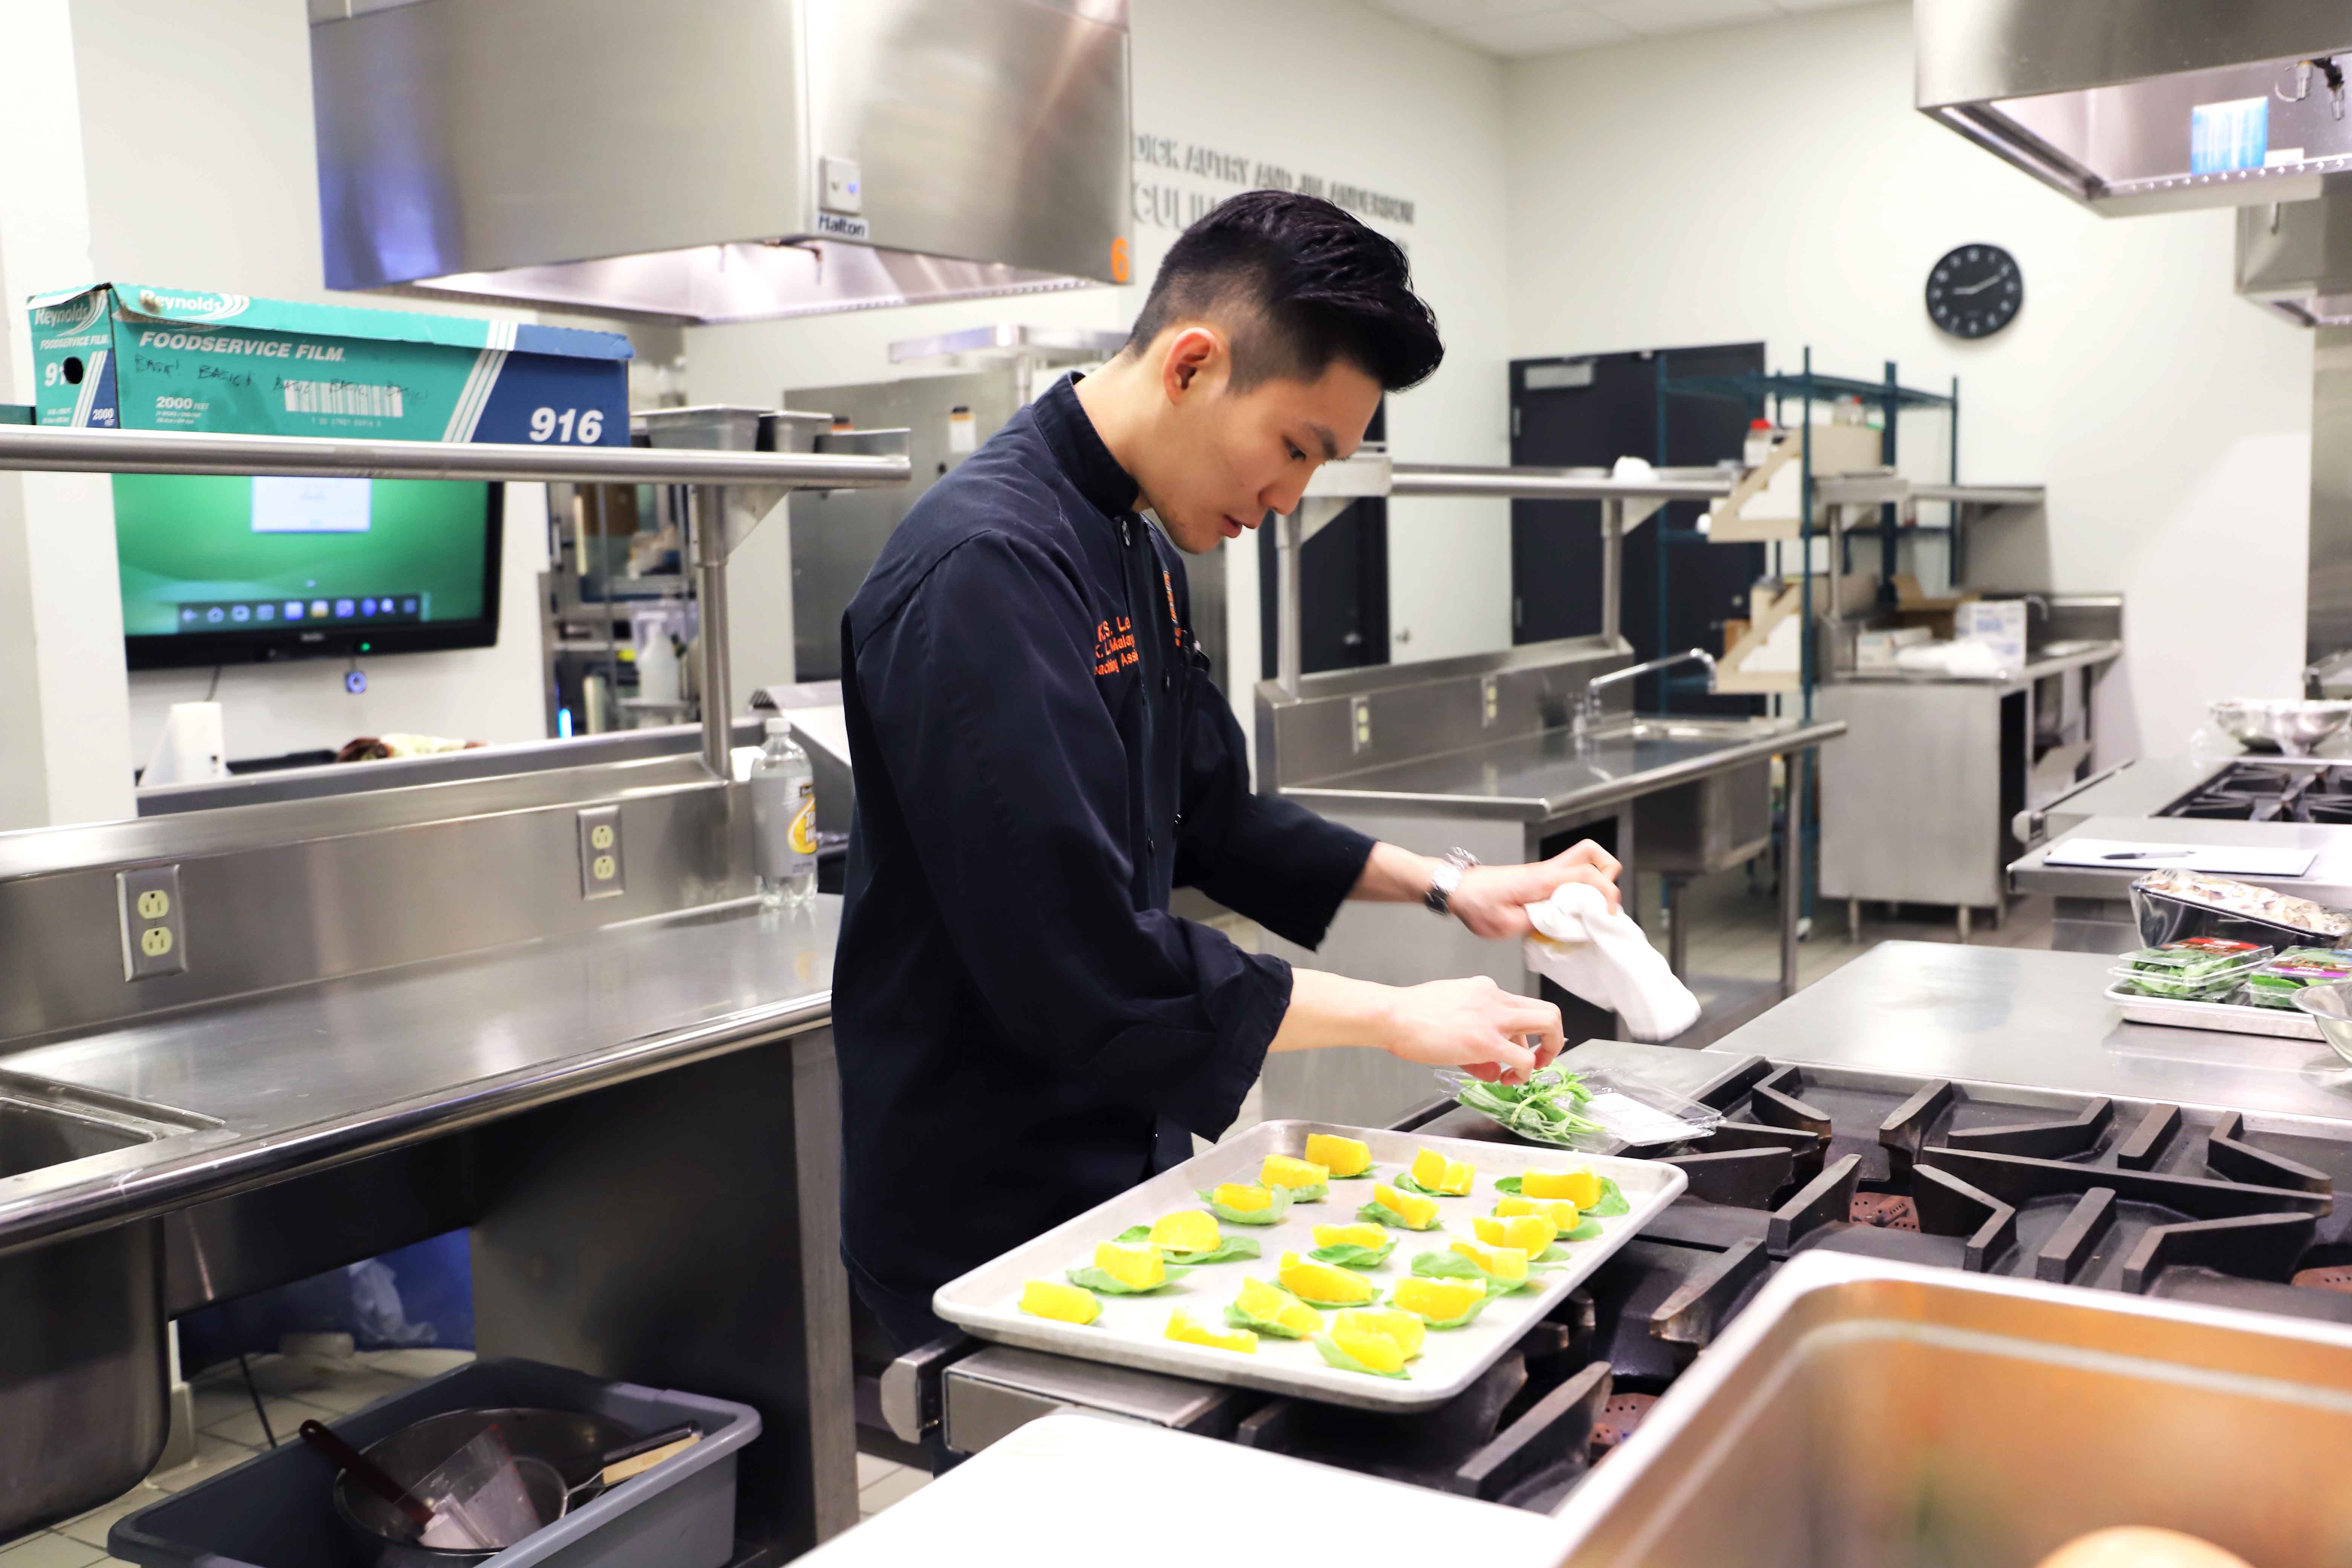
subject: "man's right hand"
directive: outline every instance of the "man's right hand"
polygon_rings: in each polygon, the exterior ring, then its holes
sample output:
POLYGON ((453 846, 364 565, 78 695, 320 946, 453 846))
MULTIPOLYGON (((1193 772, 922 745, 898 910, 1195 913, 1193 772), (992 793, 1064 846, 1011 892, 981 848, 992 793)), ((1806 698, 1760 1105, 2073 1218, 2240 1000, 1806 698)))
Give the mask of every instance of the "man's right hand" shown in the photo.
POLYGON ((1521 1082, 1557 1056, 1564 1044, 1560 1015, 1555 1005, 1507 991, 1489 977, 1480 976, 1393 987, 1306 969, 1294 969, 1292 1000, 1269 1049, 1282 1051, 1340 1046, 1376 1047, 1407 1061, 1436 1067, 1457 1067, 1489 1081, 1521 1082))
POLYGON ((1488 976, 1433 981, 1394 991, 1385 1047, 1400 1059, 1437 1067, 1458 1067, 1490 1081, 1522 1082, 1535 1071, 1549 1064, 1564 1047, 1563 1025, 1559 1008, 1550 1003, 1507 991, 1488 976))

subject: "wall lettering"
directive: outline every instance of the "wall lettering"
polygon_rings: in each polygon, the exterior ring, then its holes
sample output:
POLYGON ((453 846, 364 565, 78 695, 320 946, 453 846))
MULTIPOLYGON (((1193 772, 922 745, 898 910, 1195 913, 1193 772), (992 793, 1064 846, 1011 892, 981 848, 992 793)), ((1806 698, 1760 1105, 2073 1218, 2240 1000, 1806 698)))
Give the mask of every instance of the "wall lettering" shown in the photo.
POLYGON ((1237 189, 1262 188, 1290 190, 1322 197, 1369 220, 1408 226, 1415 222, 1415 203, 1411 199, 1308 173, 1207 143, 1139 132, 1134 137, 1133 214, 1139 226, 1180 231, 1199 218, 1232 190, 1203 191, 1171 182, 1166 175, 1181 175, 1237 189))

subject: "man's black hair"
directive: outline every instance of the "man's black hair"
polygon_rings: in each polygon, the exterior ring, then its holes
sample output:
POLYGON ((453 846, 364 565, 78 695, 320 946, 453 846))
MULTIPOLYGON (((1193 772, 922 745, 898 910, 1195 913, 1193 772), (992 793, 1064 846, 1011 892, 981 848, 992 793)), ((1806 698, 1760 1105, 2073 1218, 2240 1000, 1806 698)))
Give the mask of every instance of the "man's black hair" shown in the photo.
POLYGON ((1412 289, 1407 257, 1399 246, 1328 200, 1290 192, 1260 189, 1227 198, 1192 225, 1170 247, 1126 346, 1140 352, 1173 321, 1207 316, 1226 325, 1233 343, 1232 389, 1242 392, 1275 376, 1316 381, 1336 358, 1353 363, 1391 392, 1417 384, 1436 369, 1444 353, 1433 313, 1412 289))

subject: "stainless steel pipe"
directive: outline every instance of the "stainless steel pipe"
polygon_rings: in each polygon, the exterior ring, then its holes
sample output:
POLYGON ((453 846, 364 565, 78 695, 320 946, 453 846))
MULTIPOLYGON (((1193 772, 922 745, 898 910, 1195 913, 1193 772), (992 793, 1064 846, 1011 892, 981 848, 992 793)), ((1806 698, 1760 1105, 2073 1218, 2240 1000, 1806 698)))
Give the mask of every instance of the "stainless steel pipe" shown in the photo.
POLYGON ((740 484, 797 489, 874 488, 905 482, 911 473, 908 458, 614 447, 475 444, 0 426, 0 470, 266 475, 613 483, 740 484))

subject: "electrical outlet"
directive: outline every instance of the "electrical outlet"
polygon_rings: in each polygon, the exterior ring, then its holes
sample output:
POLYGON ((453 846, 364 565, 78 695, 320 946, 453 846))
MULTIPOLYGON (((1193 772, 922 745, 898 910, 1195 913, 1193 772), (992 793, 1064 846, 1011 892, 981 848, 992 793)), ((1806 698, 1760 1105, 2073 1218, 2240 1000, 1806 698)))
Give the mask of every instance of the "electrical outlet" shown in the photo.
POLYGON ((185 973, 187 966, 184 917, 177 863, 121 871, 117 877, 120 925, 126 982, 185 973))
POLYGON ((1492 727, 1499 721, 1499 679, 1489 674, 1481 679, 1482 708, 1482 727, 1492 727))
POLYGON ((1372 739, 1371 712, 1369 699, 1360 697, 1351 700, 1350 713, 1351 753, 1360 753, 1370 747, 1372 739))
POLYGON ((623 847, 618 805, 604 805, 580 809, 576 818, 582 895, 586 900, 618 896, 625 890, 623 847))

